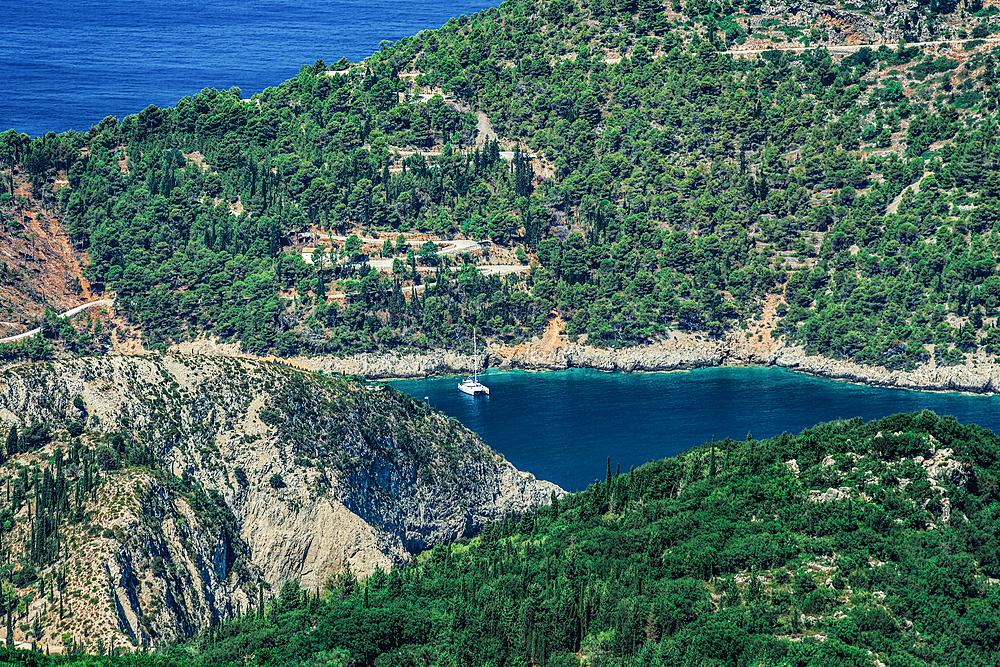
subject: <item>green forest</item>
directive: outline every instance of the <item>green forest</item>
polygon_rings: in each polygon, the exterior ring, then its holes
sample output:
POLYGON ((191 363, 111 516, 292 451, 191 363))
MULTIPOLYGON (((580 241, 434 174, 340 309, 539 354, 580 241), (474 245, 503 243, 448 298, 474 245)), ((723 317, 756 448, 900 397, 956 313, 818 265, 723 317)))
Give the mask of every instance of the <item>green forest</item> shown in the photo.
POLYGON ((348 570, 329 581, 321 592, 307 592, 290 582, 263 608, 205 630, 189 643, 126 656, 50 656, 6 649, 1 662, 29 667, 56 665, 122 665, 157 667, 196 665, 468 665, 578 667, 582 656, 589 665, 741 665, 840 666, 996 665, 1000 616, 1000 522, 1000 440, 991 432, 925 411, 865 423, 859 419, 823 424, 794 436, 714 442, 625 473, 608 466, 606 479, 537 511, 489 525, 479 536, 425 551, 410 565, 358 581, 348 570))
MULTIPOLYGON (((0 135, 1 166, 23 170, 39 199, 58 209, 95 287, 115 292, 117 307, 142 328, 145 344, 153 350, 201 333, 239 342, 250 352, 325 353, 467 347, 473 325, 497 342, 518 342, 539 333, 556 310, 569 336, 602 346, 636 346, 679 329, 718 339, 760 314, 766 299, 776 300, 776 335, 815 354, 900 369, 922 363, 957 364, 1000 351, 997 213, 1000 209, 997 58, 980 40, 959 44, 956 58, 904 42, 958 9, 946 3, 920 4, 908 17, 901 43, 834 56, 818 39, 802 52, 771 50, 749 59, 721 53, 748 38, 742 22, 760 6, 701 2, 664 4, 656 0, 511 0, 386 46, 361 63, 305 64, 295 77, 244 100, 242 91, 206 89, 171 108, 151 107, 121 120, 109 117, 88 131, 30 138, 12 130, 0 135), (392 240, 405 231, 470 236, 519 253, 530 274, 483 277, 468 255, 441 259, 434 275, 420 278, 415 265, 436 259, 392 240), (289 234, 310 229, 324 235, 363 230, 386 239, 381 249, 352 247, 311 264, 289 248, 289 234), (486 113, 504 143, 478 141, 471 108, 486 113), (379 255, 396 258, 392 273, 379 274, 362 260, 379 255), (339 289, 347 294, 346 306, 325 297, 339 289), (426 99, 410 95, 415 89, 442 93, 426 99), (54 187, 62 173, 69 186, 54 187)), ((991 34, 990 11, 964 12, 975 38, 991 34)), ((13 196, 0 195, 5 224, 16 230, 13 196)))
MULTIPOLYGON (((802 29, 775 17, 749 25, 763 10, 759 0, 510 0, 383 47, 364 61, 305 64, 291 79, 260 92, 212 89, 78 132, 31 137, 12 130, 0 134, 0 232, 24 235, 25 198, 14 187, 25 178, 35 202, 59 215, 94 293, 105 293, 153 351, 206 334, 263 356, 470 348, 473 331, 496 343, 518 343, 539 335, 556 313, 569 339, 612 348, 647 344, 679 330, 704 339, 722 339, 773 311, 773 335, 815 354, 893 369, 980 363, 1000 354, 1000 83, 997 52, 984 39, 997 32, 995 7, 917 0, 899 22, 900 41, 844 54, 818 28, 802 29), (484 276, 473 253, 439 256, 434 242, 413 246, 415 234, 441 241, 462 235, 524 265, 524 273, 484 276), (726 52, 763 32, 774 46, 746 59, 726 52), (302 236, 329 243, 330 251, 303 256, 302 236), (478 113, 486 116, 499 138, 483 137, 478 113), (966 21, 960 33, 943 31, 944 18, 966 21), (371 268, 375 259, 393 259, 391 272, 371 268), (956 35, 961 43, 916 46, 956 35)), ((360 580, 347 570, 313 592, 290 583, 247 615, 221 621, 181 644, 55 655, 0 646, 0 667, 389 667, 918 666, 1000 665, 1000 437, 924 410, 867 423, 854 418, 764 440, 719 441, 625 472, 608 459, 606 479, 524 516, 509 516, 472 538, 424 551, 408 565, 360 580)), ((61 590, 61 578, 34 575, 61 556, 60 523, 80 525, 108 470, 158 466, 152 445, 111 433, 85 446, 83 421, 64 424, 68 435, 43 468, 21 466, 7 487, 0 536, 6 538, 24 506, 33 511, 21 563, 8 562, 17 545, 0 542, 7 587, 0 594, 8 635, 31 601, 61 590)), ((70 323, 50 308, 38 321, 42 335, 0 348, 0 361, 106 350, 108 325, 85 314, 70 323)), ((237 529, 224 504, 187 479, 162 475, 226 536, 237 529)), ((3 458, 31 454, 53 441, 52 424, 28 423, 0 434, 3 458)), ((3 262, 0 285, 22 280, 3 262)))

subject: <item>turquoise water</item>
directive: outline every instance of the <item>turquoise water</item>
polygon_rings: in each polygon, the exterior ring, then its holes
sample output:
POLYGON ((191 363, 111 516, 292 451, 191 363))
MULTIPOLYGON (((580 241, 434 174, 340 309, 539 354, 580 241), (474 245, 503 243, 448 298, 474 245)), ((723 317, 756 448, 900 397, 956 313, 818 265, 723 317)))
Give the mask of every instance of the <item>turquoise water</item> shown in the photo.
POLYGON ((954 393, 926 393, 867 387, 819 379, 776 368, 711 368, 682 373, 648 374, 611 374, 579 369, 548 373, 488 371, 483 380, 491 389, 490 397, 471 397, 457 391, 458 377, 391 382, 400 390, 420 399, 427 397, 432 406, 458 419, 519 468, 574 491, 606 475, 607 456, 624 471, 717 438, 744 439, 748 433, 759 439, 786 432, 795 433, 824 421, 859 416, 869 420, 900 412, 927 409, 995 430, 1000 429, 1000 397, 973 396, 954 393))

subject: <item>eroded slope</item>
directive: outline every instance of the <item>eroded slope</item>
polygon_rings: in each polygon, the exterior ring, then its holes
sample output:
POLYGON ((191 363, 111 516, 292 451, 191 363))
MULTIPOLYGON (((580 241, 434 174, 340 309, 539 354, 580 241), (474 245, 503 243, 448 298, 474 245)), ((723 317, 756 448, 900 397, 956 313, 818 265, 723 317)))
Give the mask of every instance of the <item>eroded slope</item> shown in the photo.
MULTIPOLYGON (((20 451, 2 469, 15 491, 12 513, 15 553, 27 541, 19 571, 34 569, 48 584, 46 600, 27 609, 14 633, 27 641, 36 616, 40 621, 38 640, 57 647, 71 641, 97 648, 96 641, 154 641, 188 635, 209 623, 250 609, 292 579, 311 589, 348 570, 360 576, 404 562, 423 548, 475 533, 485 522, 532 509, 562 490, 520 472, 456 422, 389 388, 371 388, 249 359, 170 356, 89 358, 17 367, 0 374, 0 421, 17 427, 20 451), (65 594, 75 616, 55 623, 56 609, 65 594)), ((17 581, 20 597, 39 585, 26 574, 17 581)))

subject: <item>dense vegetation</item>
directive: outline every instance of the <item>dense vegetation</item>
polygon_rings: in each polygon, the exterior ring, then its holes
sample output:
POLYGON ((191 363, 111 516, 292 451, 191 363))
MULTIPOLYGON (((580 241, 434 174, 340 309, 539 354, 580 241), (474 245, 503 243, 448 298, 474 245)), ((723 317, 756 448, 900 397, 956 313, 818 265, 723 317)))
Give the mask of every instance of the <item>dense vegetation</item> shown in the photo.
MULTIPOLYGON (((777 299, 778 330, 811 352, 901 368, 933 358, 940 364, 962 363, 969 354, 1000 352, 997 261, 998 157, 996 57, 970 41, 943 55, 928 47, 867 48, 836 59, 822 47, 821 31, 792 29, 775 18, 762 23, 770 32, 816 46, 804 52, 771 51, 743 60, 719 52, 748 38, 746 15, 758 4, 514 0, 388 46, 362 63, 303 66, 297 76, 246 101, 239 90, 204 90, 167 110, 152 106, 119 122, 109 117, 87 132, 29 138, 12 131, 2 135, 0 160, 24 169, 40 198, 60 207, 73 240, 90 255, 89 278, 117 292, 119 307, 143 327, 148 345, 162 344, 202 331, 238 339, 251 351, 340 351, 464 345, 472 323, 497 340, 515 340, 538 331, 554 307, 566 321, 566 332, 603 345, 635 345, 678 327, 719 337, 758 313, 768 294, 777 299), (415 229, 445 235, 460 232, 533 254, 538 263, 528 277, 484 278, 463 258, 443 262, 427 290, 408 302, 406 288, 418 280, 412 248, 388 240, 415 229), (382 232, 383 248, 354 249, 315 266, 286 251, 290 232, 309 229, 382 232), (508 163, 494 142, 474 146, 476 117, 468 109, 484 110, 499 133, 541 155, 551 174, 518 150, 508 163), (349 261, 366 252, 398 257, 392 276, 349 261), (462 103, 411 98, 413 91, 440 91, 462 103), (342 288, 351 295, 346 309, 326 301, 325 294, 342 288), (66 172, 70 186, 53 190, 54 176, 66 172), (401 159, 400 148, 419 151, 401 159)), ((903 17, 904 37, 933 34, 956 7, 932 2, 903 17)), ((974 38, 993 31, 986 9, 965 17, 974 38)))
MULTIPOLYGON (((822 425, 796 436, 712 443, 624 474, 608 472, 607 479, 532 514, 491 525, 481 536, 425 552, 413 565, 358 582, 348 571, 330 581, 322 595, 309 594, 290 583, 265 609, 209 630, 188 646, 164 649, 126 662, 145 665, 238 664, 275 665, 359 664, 376 665, 579 665, 580 654, 592 665, 874 665, 996 665, 1000 616, 1000 547, 996 514, 1000 492, 1000 439, 990 432, 924 411, 864 423, 858 419, 822 425)), ((118 664, 118 660, 72 657, 67 662, 118 664)))

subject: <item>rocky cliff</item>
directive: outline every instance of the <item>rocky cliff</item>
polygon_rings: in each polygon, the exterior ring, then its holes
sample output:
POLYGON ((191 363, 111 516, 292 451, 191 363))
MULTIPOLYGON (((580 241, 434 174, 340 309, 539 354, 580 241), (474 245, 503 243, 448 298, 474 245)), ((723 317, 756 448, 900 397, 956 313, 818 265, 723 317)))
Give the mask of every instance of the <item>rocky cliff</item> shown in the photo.
MULTIPOLYGON (((587 368, 609 372, 666 372, 724 365, 778 366, 820 377, 869 385, 928 391, 960 391, 972 393, 995 393, 1000 391, 1000 364, 983 353, 977 353, 968 364, 948 366, 932 360, 911 370, 893 370, 880 366, 866 366, 843 360, 809 354, 800 346, 786 345, 782 338, 772 339, 764 327, 732 331, 722 338, 713 339, 703 335, 674 332, 664 339, 649 344, 619 348, 597 347, 559 337, 554 340, 539 339, 513 346, 489 344, 479 357, 479 368, 538 370, 564 370, 568 368, 587 368)), ((437 375, 472 373, 474 362, 472 355, 448 350, 432 350, 424 353, 368 353, 340 357, 324 356, 295 358, 297 363, 325 372, 362 375, 370 379, 417 378, 437 375)))
MULTIPOLYGON (((532 509, 562 490, 517 470, 460 424, 389 388, 369 388, 342 380, 248 359, 157 355, 141 357, 107 356, 16 367, 0 372, 0 420, 5 434, 13 424, 23 431, 32 423, 51 424, 54 441, 8 461, 0 471, 14 487, 58 467, 69 489, 89 475, 101 480, 84 499, 75 521, 65 518, 56 536, 58 556, 36 564, 41 580, 59 582, 58 586, 20 582, 41 588, 37 601, 27 604, 15 630, 15 638, 27 640, 36 617, 43 628, 34 640, 55 647, 72 642, 89 646, 158 641, 188 635, 214 621, 248 610, 292 579, 316 589, 347 570, 361 576, 399 564, 428 546, 475 533, 485 522, 532 509), (64 450, 73 454, 64 465, 64 450)), ((36 480, 14 520, 14 552, 39 529, 30 498, 42 492, 36 480)))
MULTIPOLYGON (((765 0, 761 5, 761 12, 747 19, 747 25, 753 28, 755 33, 765 33, 778 17, 789 25, 797 26, 805 30, 814 29, 813 41, 819 40, 827 47, 862 44, 873 45, 885 44, 894 45, 902 38, 912 43, 927 40, 955 39, 959 31, 967 28, 962 19, 969 14, 963 11, 951 11, 941 8, 933 12, 925 12, 926 4, 912 0, 877 0, 862 4, 843 3, 838 6, 834 3, 813 2, 809 0, 765 0)), ((956 3, 956 9, 961 10, 961 3, 956 3)), ((972 6, 968 3, 965 10, 972 6)))

